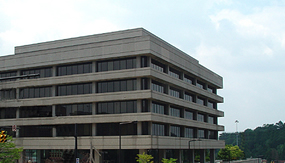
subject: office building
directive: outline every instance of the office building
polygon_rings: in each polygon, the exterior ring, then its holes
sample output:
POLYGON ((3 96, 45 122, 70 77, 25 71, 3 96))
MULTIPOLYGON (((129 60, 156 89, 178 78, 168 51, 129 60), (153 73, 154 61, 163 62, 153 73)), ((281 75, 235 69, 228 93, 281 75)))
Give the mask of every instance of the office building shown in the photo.
POLYGON ((223 98, 216 91, 223 88, 223 78, 200 64, 197 60, 144 29, 139 28, 127 30, 66 39, 15 47, 15 54, 0 57, 0 126, 14 136, 17 147, 23 147, 21 162, 33 161, 39 163, 55 161, 60 162, 71 162, 75 154, 75 140, 77 140, 77 156, 83 162, 88 160, 90 152, 96 163, 103 162, 110 162, 135 163, 135 158, 137 154, 145 152, 154 156, 154 161, 159 163, 162 158, 177 158, 179 162, 193 162, 195 155, 200 155, 200 162, 204 162, 208 152, 213 163, 216 149, 224 148, 224 142, 218 140, 218 131, 223 131, 224 127, 218 124, 218 118, 224 116, 223 112, 218 110, 218 104, 223 102, 223 98))

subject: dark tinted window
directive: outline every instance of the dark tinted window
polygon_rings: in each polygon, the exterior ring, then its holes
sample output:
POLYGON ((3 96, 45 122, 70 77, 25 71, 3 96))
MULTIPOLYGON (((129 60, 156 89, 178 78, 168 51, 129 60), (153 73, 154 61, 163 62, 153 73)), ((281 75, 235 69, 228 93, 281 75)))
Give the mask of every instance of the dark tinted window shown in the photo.
POLYGON ((156 123, 152 123, 152 135, 161 136, 166 136, 166 132, 165 125, 156 123))
POLYGON ((16 99, 16 89, 2 89, 4 90, 0 90, 0 100, 3 100, 16 99))
POLYGON ((56 116, 66 116, 83 115, 91 115, 92 113, 92 105, 91 103, 87 103, 85 104, 74 104, 58 105, 56 107, 56 116))
POLYGON ((181 133, 181 131, 179 126, 170 126, 170 130, 172 138, 173 137, 180 137, 181 133))
POLYGON ((21 88, 20 91, 20 99, 28 98, 32 98, 47 97, 51 97, 51 88, 53 87, 31 87, 27 88, 21 88))
POLYGON ((0 108, 0 119, 5 119, 16 118, 16 112, 17 108, 0 108))
POLYGON ((21 129, 19 131, 19 136, 22 137, 52 137, 52 128, 54 127, 46 125, 41 125, 43 126, 21 126, 21 129))
POLYGON ((68 65, 58 66, 57 69, 57 76, 71 75, 75 74, 90 73, 92 72, 92 63, 90 62, 86 63, 84 63, 68 65))
POLYGON ((57 96, 76 95, 81 94, 88 94, 92 93, 92 83, 83 83, 81 84, 64 85, 57 86, 57 96))
POLYGON ((9 77, 13 77, 17 76, 17 72, 16 71, 12 71, 10 72, 4 72, 0 73, 0 80, 1 78, 0 82, 13 81, 17 80, 15 79, 9 79, 9 77))
POLYGON ((52 107, 50 106, 32 106, 28 107, 21 107, 20 110, 20 118, 24 118, 39 117, 51 117, 52 115, 52 107))
POLYGON ((165 108, 166 109, 165 105, 159 103, 153 102, 152 103, 152 111, 153 113, 166 114, 165 108))
POLYGON ((181 110, 178 108, 170 107, 170 111, 169 115, 177 117, 181 117, 181 110))
POLYGON ((52 75, 52 67, 45 67, 47 68, 43 68, 33 69, 23 70, 21 71, 21 75, 28 75, 26 78, 21 78, 24 79, 31 79, 40 78, 51 77, 52 75), (31 75, 32 75, 34 76, 28 76, 31 75))
POLYGON ((126 80, 112 81, 97 82, 97 93, 113 92, 124 91, 131 91, 136 90, 136 79, 130 79, 126 80))
POLYGON ((165 93, 166 92, 165 87, 165 85, 161 83, 154 81, 152 81, 152 84, 151 89, 158 92, 165 93))
POLYGON ((151 62, 151 66, 152 68, 162 72, 165 72, 166 74, 166 66, 163 64, 157 61, 152 59, 151 62))
POLYGON ((136 68, 136 58, 125 58, 123 59, 109 60, 105 61, 101 61, 97 62, 97 70, 98 72, 107 71, 120 70, 127 69, 131 69, 136 68))
POLYGON ((113 102, 101 102, 97 103, 97 114, 111 114, 128 113, 136 113, 137 111, 137 102, 135 101, 117 101, 113 102))
MULTIPOLYGON (((68 125, 60 125, 56 126, 56 135, 59 136, 74 136, 75 132, 75 126, 74 124, 70 124, 68 125)), ((91 136, 92 130, 92 125, 90 124, 77 124, 77 135, 80 136, 91 136)))

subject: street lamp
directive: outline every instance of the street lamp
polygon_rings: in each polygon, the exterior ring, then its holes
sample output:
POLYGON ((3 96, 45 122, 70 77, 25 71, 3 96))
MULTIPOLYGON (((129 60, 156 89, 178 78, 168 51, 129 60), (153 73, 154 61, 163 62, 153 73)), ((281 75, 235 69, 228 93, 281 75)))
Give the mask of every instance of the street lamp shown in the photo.
POLYGON ((196 141, 201 141, 201 139, 199 138, 197 139, 189 140, 188 145, 188 147, 190 154, 189 156, 192 157, 192 161, 194 161, 194 152, 195 151, 191 152, 190 147, 190 143, 196 141))
POLYGON ((236 125, 236 143, 238 147, 238 125, 239 121, 237 120, 235 121, 236 125))
POLYGON ((188 145, 189 150, 190 148, 190 143, 196 141, 201 141, 200 137, 199 139, 189 140, 188 145))
POLYGON ((131 121, 127 122, 123 122, 119 123, 119 163, 121 163, 121 125, 128 124, 133 124, 131 123, 135 124, 138 122, 136 121, 131 121))

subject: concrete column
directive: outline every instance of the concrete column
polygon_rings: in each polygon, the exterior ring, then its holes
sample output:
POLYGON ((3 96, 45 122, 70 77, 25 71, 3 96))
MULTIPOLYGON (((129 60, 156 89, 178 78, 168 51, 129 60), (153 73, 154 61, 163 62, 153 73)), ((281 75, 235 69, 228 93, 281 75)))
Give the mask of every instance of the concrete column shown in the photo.
POLYGON ((56 106, 54 105, 52 105, 52 117, 55 117, 56 115, 56 106))
POLYGON ((92 115, 96 115, 96 103, 94 103, 96 102, 92 103, 92 115))
POLYGON ((206 119, 204 121, 208 123, 208 121, 209 115, 207 113, 204 118, 206 119))
POLYGON ((148 104, 149 112, 152 112, 152 100, 147 100, 149 101, 148 104))
POLYGON ((52 76, 57 76, 57 68, 58 67, 54 66, 52 68, 52 76))
POLYGON ((95 94, 96 92, 96 82, 92 82, 92 94, 95 94))
POLYGON ((200 163, 205 163, 206 161, 206 157, 205 150, 204 149, 200 149, 200 163))
POLYGON ((92 64, 92 73, 96 72, 97 68, 96 63, 96 61, 93 61, 92 64))
POLYGON ((16 110, 16 118, 20 118, 20 108, 19 106, 16 110))
POLYGON ((168 129, 168 135, 165 136, 171 136, 171 125, 170 124, 166 124, 166 125, 168 129))
POLYGON ((137 86, 137 90, 141 90, 141 78, 136 78, 137 82, 136 81, 137 86))
POLYGON ((53 84, 51 92, 51 96, 54 97, 56 96, 56 86, 54 85, 53 84))
POLYGON ((148 67, 151 67, 151 57, 147 57, 148 59, 148 67))
MULTIPOLYGON (((18 129, 16 131, 16 138, 19 138, 19 129, 18 129)), ((18 125, 17 127, 18 128, 18 125)))
POLYGON ((148 122, 148 132, 151 136, 152 134, 152 122, 148 122))
POLYGON ((140 121, 138 122, 137 123, 137 135, 142 135, 142 122, 140 121))
POLYGON ((193 78, 193 85, 196 85, 197 81, 197 79, 195 78, 193 78))
POLYGON ((208 90, 208 85, 209 84, 205 83, 205 90, 208 90))
POLYGON ((137 100, 137 113, 141 113, 142 111, 142 100, 137 100))
POLYGON ((141 68, 141 56, 136 56, 136 68, 141 68))
POLYGON ((16 99, 20 99, 20 88, 16 88, 16 99))
POLYGON ((214 149, 210 149, 210 163, 215 163, 215 150, 214 149))
POLYGON ((165 71, 165 73, 169 74, 169 65, 165 64, 166 73, 165 71))
POLYGON ((93 123, 92 126, 92 136, 96 136, 97 135, 97 131, 96 133, 97 130, 96 127, 97 127, 96 123, 93 123))
POLYGON ((56 127, 53 127, 52 130, 52 136, 55 137, 56 137, 56 127))
POLYGON ((167 104, 164 106, 166 107, 166 111, 167 113, 165 114, 169 115, 171 114, 170 111, 170 106, 171 105, 167 104))

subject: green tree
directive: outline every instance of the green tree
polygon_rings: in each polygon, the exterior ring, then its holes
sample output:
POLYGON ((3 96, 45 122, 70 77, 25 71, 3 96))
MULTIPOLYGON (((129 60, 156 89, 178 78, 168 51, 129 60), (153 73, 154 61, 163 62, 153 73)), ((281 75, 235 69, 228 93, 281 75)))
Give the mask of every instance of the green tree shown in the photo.
POLYGON ((18 159, 20 158, 20 153, 24 150, 21 148, 16 148, 16 145, 14 144, 12 136, 7 135, 7 142, 3 143, 0 143, 0 163, 9 163, 13 162, 18 159))
POLYGON ((173 158, 168 159, 162 158, 162 163, 176 163, 177 159, 173 159, 173 158))
POLYGON ((138 157, 136 159, 137 162, 142 163, 153 163, 153 161, 150 161, 154 158, 152 156, 144 153, 142 154, 137 154, 138 157))
POLYGON ((218 153, 218 159, 224 160, 225 161, 236 160, 240 159, 244 157, 244 153, 238 146, 226 145, 224 149, 221 149, 218 153))

